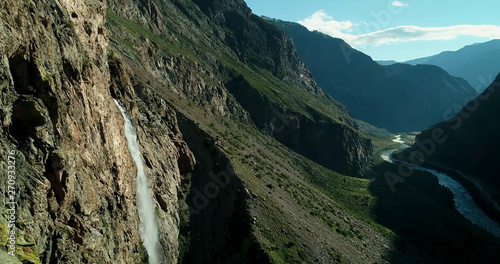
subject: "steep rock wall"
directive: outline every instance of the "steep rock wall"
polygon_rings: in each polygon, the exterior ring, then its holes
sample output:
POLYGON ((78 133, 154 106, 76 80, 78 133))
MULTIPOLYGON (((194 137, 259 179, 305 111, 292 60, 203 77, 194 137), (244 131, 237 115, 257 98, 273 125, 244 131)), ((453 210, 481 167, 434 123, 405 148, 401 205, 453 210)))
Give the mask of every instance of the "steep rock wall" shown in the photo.
MULTIPOLYGON (((159 220, 161 247, 169 263, 176 261, 178 228, 177 190, 180 184, 180 173, 190 171, 194 165, 194 158, 184 142, 177 127, 174 113, 166 107, 164 101, 142 101, 137 98, 122 66, 111 63, 111 77, 108 61, 108 35, 104 26, 105 7, 102 1, 5 1, 1 4, 0 19, 0 114, 2 134, 1 167, 6 169, 7 150, 16 150, 17 194, 17 229, 18 247, 16 251, 18 259, 32 263, 136 263, 145 258, 138 232, 138 218, 135 203, 135 166, 128 152, 123 130, 123 120, 112 100, 112 94, 120 98, 136 121, 135 125, 154 191, 159 220), (142 103, 151 105, 148 111, 139 108, 142 103), (150 126, 146 120, 157 120, 150 126)), ((2 236, 1 245, 5 245, 6 213, 2 206, 0 220, 2 236)), ((0 192, 7 193, 2 182, 0 192)))
MULTIPOLYGON (((238 76, 226 84, 227 88, 250 114, 256 126, 296 152, 328 168, 341 173, 354 176, 361 176, 364 169, 369 163, 371 159, 372 147, 370 140, 361 136, 345 124, 340 124, 326 120, 318 113, 311 109, 312 119, 276 104, 270 101, 264 96, 253 88, 243 77, 238 76)), ((356 126, 351 120, 345 119, 345 123, 356 126)))

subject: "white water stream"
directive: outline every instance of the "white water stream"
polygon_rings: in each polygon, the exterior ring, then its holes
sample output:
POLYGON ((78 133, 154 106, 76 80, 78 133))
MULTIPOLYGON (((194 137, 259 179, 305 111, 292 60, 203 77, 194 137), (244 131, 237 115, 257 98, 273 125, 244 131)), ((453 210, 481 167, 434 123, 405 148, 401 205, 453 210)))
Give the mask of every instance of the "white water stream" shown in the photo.
POLYGON ((125 135, 127 142, 129 151, 137 167, 136 188, 136 200, 140 223, 139 226, 139 231, 141 239, 149 257, 149 264, 157 264, 160 262, 157 248, 158 244, 158 229, 156 221, 155 210, 149 188, 147 179, 143 165, 140 151, 139 150, 137 139, 137 135, 128 116, 125 111, 121 106, 118 101, 114 100, 120 111, 125 122, 125 135))
POLYGON ((401 135, 397 135, 395 136, 396 138, 392 141, 396 143, 400 143, 402 144, 406 142, 401 139, 402 137, 401 135))
MULTIPOLYGON (((427 172, 435 176, 438 180, 439 184, 450 190, 454 197, 455 208, 467 219, 471 221, 474 224, 487 230, 495 236, 500 238, 500 224, 493 220, 482 211, 474 202, 471 196, 465 188, 458 182, 446 174, 430 169, 403 162, 398 163, 412 169, 427 172)), ((395 163, 395 161, 392 157, 392 155, 397 149, 384 151, 381 154, 382 159, 391 163, 395 163)), ((401 143, 405 142, 401 140, 401 136, 396 136, 394 142, 401 143)), ((400 149, 403 149, 409 147, 404 143, 400 149)))

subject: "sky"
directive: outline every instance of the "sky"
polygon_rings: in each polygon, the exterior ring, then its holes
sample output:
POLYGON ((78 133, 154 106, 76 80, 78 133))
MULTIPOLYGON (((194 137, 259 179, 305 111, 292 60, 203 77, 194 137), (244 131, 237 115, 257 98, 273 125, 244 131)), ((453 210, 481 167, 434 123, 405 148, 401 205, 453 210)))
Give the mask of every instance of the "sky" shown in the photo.
POLYGON ((493 39, 500 39, 500 19, 498 19, 498 10, 500 10, 500 0, 478 0, 474 1, 454 0, 402 0, 398 1, 390 0, 244 0, 255 14, 299 23, 311 30, 316 30, 334 37, 341 38, 355 48, 369 55, 375 60, 393 60, 401 62, 408 60, 437 54, 443 51, 457 50, 467 45, 483 42, 493 39))

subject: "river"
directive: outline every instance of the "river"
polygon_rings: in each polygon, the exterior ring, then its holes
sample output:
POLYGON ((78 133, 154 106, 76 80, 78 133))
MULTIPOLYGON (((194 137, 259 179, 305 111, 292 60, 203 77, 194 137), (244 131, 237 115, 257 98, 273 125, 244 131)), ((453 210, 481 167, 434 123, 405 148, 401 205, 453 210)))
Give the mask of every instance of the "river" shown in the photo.
POLYGON ((399 150, 410 147, 401 140, 401 136, 398 135, 393 141, 402 144, 399 149, 386 150, 381 153, 381 158, 386 161, 392 163, 397 163, 399 164, 415 170, 427 172, 435 176, 438 180, 439 184, 451 191, 454 197, 455 207, 460 214, 474 224, 488 231, 496 237, 500 238, 500 224, 493 220, 482 211, 474 202, 468 191, 458 182, 446 174, 430 169, 403 162, 399 162, 393 159, 392 154, 397 150, 399 150))

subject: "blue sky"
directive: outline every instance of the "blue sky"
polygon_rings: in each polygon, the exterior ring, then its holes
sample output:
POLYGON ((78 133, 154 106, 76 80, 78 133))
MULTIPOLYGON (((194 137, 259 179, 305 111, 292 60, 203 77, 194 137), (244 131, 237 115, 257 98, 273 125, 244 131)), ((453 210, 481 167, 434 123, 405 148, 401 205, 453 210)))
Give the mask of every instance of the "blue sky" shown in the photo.
POLYGON ((391 60, 402 61, 432 55, 448 50, 456 50, 466 45, 500 38, 500 19, 498 19, 498 10, 500 10, 500 0, 478 0, 474 1, 450 0, 344 0, 244 0, 256 15, 263 15, 288 21, 298 22, 311 30, 317 30, 329 35, 342 38, 357 49, 369 55, 376 60, 391 60))

